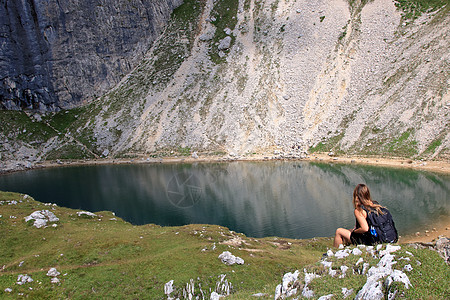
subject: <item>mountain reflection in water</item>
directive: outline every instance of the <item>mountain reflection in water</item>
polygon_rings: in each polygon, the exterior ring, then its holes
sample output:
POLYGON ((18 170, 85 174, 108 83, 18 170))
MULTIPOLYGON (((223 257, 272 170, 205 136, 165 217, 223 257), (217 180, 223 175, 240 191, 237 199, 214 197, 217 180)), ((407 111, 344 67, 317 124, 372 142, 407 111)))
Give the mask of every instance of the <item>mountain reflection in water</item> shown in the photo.
POLYGON ((449 216, 450 202, 450 176, 412 170, 339 164, 270 161, 266 162, 242 162, 220 163, 120 165, 71 167, 28 171, 0 176, 0 190, 27 193, 42 202, 51 202, 63 206, 95 212, 105 210, 113 211, 118 216, 134 224, 184 225, 193 223, 204 224, 218 224, 253 237, 274 236, 297 238, 308 238, 322 236, 333 236, 337 227, 353 228, 354 224, 352 193, 357 183, 366 183, 369 187, 373 198, 390 209, 400 234, 409 234, 449 216))

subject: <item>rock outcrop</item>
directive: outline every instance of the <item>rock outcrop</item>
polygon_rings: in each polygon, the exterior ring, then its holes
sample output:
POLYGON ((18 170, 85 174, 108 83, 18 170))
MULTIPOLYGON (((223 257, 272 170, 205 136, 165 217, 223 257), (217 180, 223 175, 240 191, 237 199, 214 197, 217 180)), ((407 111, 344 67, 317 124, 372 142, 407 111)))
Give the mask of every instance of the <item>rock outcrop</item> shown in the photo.
POLYGON ((189 36, 187 26, 182 29, 168 28, 148 54, 146 61, 115 88, 103 101, 94 122, 89 124, 95 133, 99 149, 109 149, 111 155, 128 151, 146 153, 163 149, 175 149, 180 146, 203 150, 216 149, 241 155, 248 153, 280 150, 302 152, 312 148, 321 151, 338 151, 367 154, 387 152, 391 155, 412 156, 424 153, 431 158, 450 150, 448 87, 449 27, 450 14, 447 7, 424 13, 416 20, 406 20, 392 0, 360 1, 307 1, 283 2, 268 0, 258 2, 241 0, 232 16, 233 8, 219 10, 222 1, 206 1, 199 23, 190 26, 198 30, 189 36), (170 51, 174 54, 162 69, 160 62, 161 51, 170 51), (170 48, 161 46, 172 38, 170 48))
POLYGON ((316 151, 340 154, 384 155, 424 159, 447 159, 450 155, 450 96, 449 91, 450 7, 444 5, 421 11, 412 20, 391 0, 357 1, 335 0, 259 1, 189 0, 179 6, 158 38, 148 47, 165 22, 150 25, 149 19, 166 20, 169 11, 179 3, 160 0, 140 2, 136 0, 90 4, 79 1, 48 0, 44 14, 44 2, 23 2, 1 6, 1 20, 11 20, 5 13, 23 11, 28 13, 29 22, 22 23, 7 21, 20 29, 11 31, 3 25, 3 36, 11 36, 28 25, 34 34, 27 41, 17 69, 5 68, 18 52, 7 49, 21 45, 4 42, 0 66, 4 88, 1 92, 3 106, 10 108, 37 106, 52 110, 62 107, 71 107, 93 99, 112 87, 99 101, 93 101, 79 109, 70 130, 50 140, 40 149, 30 143, 23 144, 15 137, 25 133, 19 125, 17 131, 5 133, 3 157, 8 160, 19 154, 38 160, 54 149, 77 147, 87 157, 112 157, 132 155, 152 155, 178 149, 226 153, 235 158, 253 153, 284 153, 284 157, 305 157, 307 153, 316 151))
POLYGON ((126 1, 50 0, 28 0, 22 1, 4 0, 0 7, 0 108, 15 109, 29 108, 54 111, 60 108, 68 108, 76 106, 103 93, 118 83, 122 77, 135 67, 166 25, 173 9, 181 4, 183 0, 134 0, 126 1))

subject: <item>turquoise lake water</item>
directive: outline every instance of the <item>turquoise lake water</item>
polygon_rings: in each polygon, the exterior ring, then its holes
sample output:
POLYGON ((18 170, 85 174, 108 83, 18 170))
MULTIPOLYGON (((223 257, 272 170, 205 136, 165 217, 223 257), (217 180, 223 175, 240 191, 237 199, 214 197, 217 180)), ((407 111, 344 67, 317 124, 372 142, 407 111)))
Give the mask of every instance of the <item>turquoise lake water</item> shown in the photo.
POLYGON ((398 230, 401 235, 412 233, 446 218, 450 215, 450 176, 420 171, 369 166, 283 161, 239 162, 183 164, 151 164, 66 167, 26 171, 0 176, 0 190, 25 193, 44 203, 55 203, 61 206, 94 212, 108 209, 127 221, 137 225, 151 223, 161 225, 218 224, 253 237, 276 236, 294 238, 307 238, 323 236, 333 236, 337 227, 353 228, 354 220, 351 195, 357 183, 366 183, 371 191, 372 197, 391 211, 398 230))

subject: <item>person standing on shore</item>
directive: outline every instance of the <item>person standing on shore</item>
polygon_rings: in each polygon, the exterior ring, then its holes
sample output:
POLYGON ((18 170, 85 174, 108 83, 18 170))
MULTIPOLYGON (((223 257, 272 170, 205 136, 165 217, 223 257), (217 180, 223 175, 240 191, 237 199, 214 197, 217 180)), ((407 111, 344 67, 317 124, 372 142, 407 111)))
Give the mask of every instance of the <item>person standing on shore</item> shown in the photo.
POLYGON ((334 247, 338 247, 342 244, 357 244, 372 245, 377 243, 390 242, 388 243, 397 242, 398 236, 392 217, 389 211, 371 198, 369 188, 364 184, 358 184, 353 191, 353 199, 354 213, 356 221, 355 227, 351 230, 343 228, 338 228, 336 231, 334 241, 334 247))

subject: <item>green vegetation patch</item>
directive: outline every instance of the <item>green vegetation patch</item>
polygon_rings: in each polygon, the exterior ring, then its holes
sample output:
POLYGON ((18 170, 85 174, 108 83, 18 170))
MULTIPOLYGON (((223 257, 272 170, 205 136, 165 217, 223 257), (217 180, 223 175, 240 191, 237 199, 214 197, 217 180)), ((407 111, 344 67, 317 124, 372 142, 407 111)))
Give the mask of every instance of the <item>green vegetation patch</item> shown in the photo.
POLYGON ((443 7, 448 4, 448 0, 395 0, 395 6, 403 11, 403 18, 408 20, 411 19, 413 20, 420 16, 422 13, 434 11, 439 9, 443 7))
POLYGON ((414 131, 413 129, 409 129, 401 134, 398 138, 394 138, 394 139, 387 143, 384 149, 384 152, 392 156, 411 157, 418 154, 417 145, 417 141, 414 140, 412 136, 414 131))
POLYGON ((37 121, 22 111, 0 111, 0 122, 2 125, 0 130, 3 135, 8 138, 14 140, 18 140, 30 143, 41 143, 47 141, 48 139, 57 135, 55 131, 42 121, 37 121))
MULTIPOLYGON (((227 36, 224 30, 227 28, 234 30, 237 23, 237 14, 239 2, 238 0, 218 0, 214 2, 214 7, 211 12, 212 23, 216 28, 215 34, 211 42, 211 48, 209 53, 212 61, 218 64, 224 62, 224 58, 219 57, 218 52, 217 46, 214 45, 227 36)), ((230 48, 233 45, 235 38, 231 35, 232 40, 230 48)))
POLYGON ((95 156, 90 152, 86 150, 86 148, 76 143, 69 143, 62 146, 47 153, 46 158, 46 160, 68 159, 70 160, 95 158, 95 156))
POLYGON ((79 216, 76 210, 38 202, 23 194, 0 192, 0 234, 2 238, 0 245, 0 266, 4 266, 0 272, 0 298, 5 299, 15 299, 21 296, 36 299, 49 298, 53 299, 64 298, 84 299, 88 298, 153 299, 168 298, 164 294, 164 285, 172 279, 174 290, 171 296, 182 298, 183 290, 192 281, 195 288, 195 295, 200 295, 200 287, 207 299, 223 276, 230 284, 230 299, 244 299, 255 293, 262 292, 273 293, 275 287, 285 272, 297 269, 316 262, 331 243, 331 239, 297 240, 274 238, 253 239, 231 231, 224 227, 212 225, 190 225, 179 227, 162 227, 152 224, 135 226, 125 222, 110 212, 95 212, 95 217, 79 216), (24 218, 34 212, 48 210, 60 219, 56 222, 49 222, 46 227, 38 228, 32 225, 34 221, 25 222, 24 218), (245 260, 244 265, 226 265, 217 257, 226 250, 245 260), (59 273, 59 283, 51 283, 51 278, 46 275, 50 268, 56 268, 59 273), (26 274, 34 280, 21 285, 17 284, 19 276, 26 274))
MULTIPOLYGON (((392 265, 392 269, 402 272, 409 280, 404 282, 398 281, 388 286, 385 282, 388 276, 382 279, 381 278, 383 295, 394 294, 401 299, 447 299, 450 295, 450 269, 443 259, 435 252, 428 249, 416 249, 412 247, 402 245, 398 250, 388 254, 381 253, 388 247, 385 245, 379 245, 380 249, 377 252, 376 248, 368 251, 362 248, 361 254, 354 255, 349 251, 348 257, 338 258, 335 256, 327 257, 321 261, 309 266, 303 270, 308 273, 320 276, 313 279, 308 288, 313 291, 316 296, 320 296, 334 294, 339 299, 344 298, 343 287, 348 291, 347 297, 352 300, 368 281, 368 275, 370 268, 379 268, 384 263, 380 263, 382 257, 386 255, 393 255, 392 259, 395 263, 392 265)), ((348 249, 352 251, 356 248, 352 247, 348 249)))
POLYGON ((318 152, 328 152, 332 150, 336 153, 339 153, 340 149, 339 147, 339 143, 342 139, 344 137, 344 133, 340 133, 340 134, 333 136, 322 142, 319 142, 316 146, 309 148, 309 152, 313 153, 318 152))

